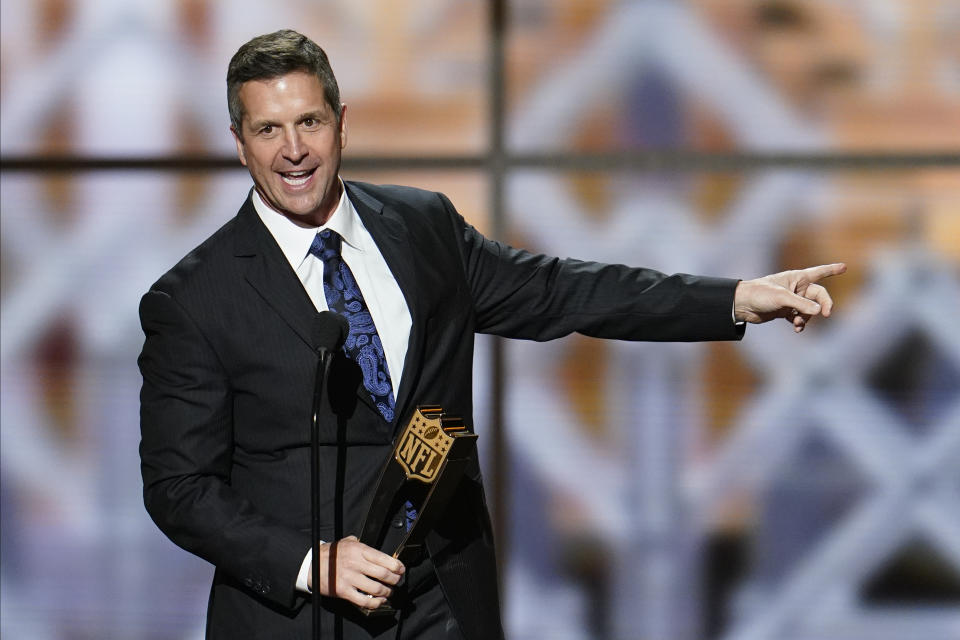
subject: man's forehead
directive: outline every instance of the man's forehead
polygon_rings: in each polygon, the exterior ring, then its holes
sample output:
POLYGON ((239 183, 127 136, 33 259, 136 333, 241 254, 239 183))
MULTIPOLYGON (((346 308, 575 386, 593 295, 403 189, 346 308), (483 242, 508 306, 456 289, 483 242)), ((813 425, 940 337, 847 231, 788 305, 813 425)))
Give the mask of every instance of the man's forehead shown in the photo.
POLYGON ((315 75, 302 72, 293 72, 279 76, 250 80, 240 85, 238 95, 244 107, 244 119, 255 120, 260 118, 281 116, 292 117, 301 114, 319 115, 333 117, 334 113, 327 101, 323 86, 315 75))

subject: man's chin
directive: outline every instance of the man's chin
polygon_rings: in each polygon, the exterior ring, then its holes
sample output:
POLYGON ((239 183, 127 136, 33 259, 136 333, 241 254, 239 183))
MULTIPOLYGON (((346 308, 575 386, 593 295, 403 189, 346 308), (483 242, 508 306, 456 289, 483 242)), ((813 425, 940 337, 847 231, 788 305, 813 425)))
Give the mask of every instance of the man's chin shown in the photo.
POLYGON ((291 206, 283 209, 278 209, 278 211, 293 222, 300 226, 311 227, 316 227, 321 226, 330 215, 323 215, 319 207, 301 207, 291 206))
POLYGON ((323 223, 319 221, 320 216, 317 210, 306 211, 302 211, 295 209, 284 209, 278 211, 283 215, 296 224, 305 227, 318 227, 323 223))
POLYGON ((265 204, 272 209, 300 226, 309 227, 317 227, 322 225, 332 213, 337 201, 332 204, 328 212, 323 205, 322 199, 313 194, 296 197, 285 193, 281 190, 271 190, 268 198, 260 187, 256 188, 265 204))

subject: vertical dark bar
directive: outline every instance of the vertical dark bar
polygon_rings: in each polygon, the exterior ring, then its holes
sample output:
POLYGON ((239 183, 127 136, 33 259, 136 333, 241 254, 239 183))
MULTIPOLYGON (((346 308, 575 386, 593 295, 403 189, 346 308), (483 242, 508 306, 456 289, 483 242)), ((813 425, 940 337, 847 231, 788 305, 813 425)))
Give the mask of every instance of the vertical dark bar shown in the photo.
MULTIPOLYGON (((503 240, 506 231, 505 184, 505 61, 507 0, 489 0, 489 108, 490 112, 488 162, 488 175, 490 190, 491 233, 494 239, 503 240)), ((491 365, 492 371, 490 407, 493 458, 491 466, 494 478, 492 499, 494 536, 496 541, 498 573, 501 598, 505 598, 503 580, 509 549, 507 526, 509 519, 509 463, 505 435, 503 394, 504 386, 504 340, 495 337, 491 344, 491 365)))

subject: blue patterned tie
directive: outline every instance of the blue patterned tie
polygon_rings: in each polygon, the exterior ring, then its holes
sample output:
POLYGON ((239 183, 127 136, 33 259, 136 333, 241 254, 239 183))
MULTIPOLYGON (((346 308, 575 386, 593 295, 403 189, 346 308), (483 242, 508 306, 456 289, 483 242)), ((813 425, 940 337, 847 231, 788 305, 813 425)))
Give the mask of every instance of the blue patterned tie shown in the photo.
POLYGON ((390 376, 383 346, 366 303, 349 267, 341 258, 341 236, 334 231, 327 229, 316 234, 309 252, 322 260, 324 293, 329 309, 347 318, 349 325, 349 332, 344 345, 345 354, 361 368, 364 386, 370 393, 378 410, 387 422, 393 423, 395 403, 390 376))

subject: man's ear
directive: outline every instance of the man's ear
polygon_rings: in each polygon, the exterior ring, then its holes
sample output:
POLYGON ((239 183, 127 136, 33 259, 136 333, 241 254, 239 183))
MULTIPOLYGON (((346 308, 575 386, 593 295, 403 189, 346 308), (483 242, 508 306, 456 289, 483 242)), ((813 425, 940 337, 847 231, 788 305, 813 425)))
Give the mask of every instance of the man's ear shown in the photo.
POLYGON ((346 117, 347 105, 342 102, 339 124, 340 148, 342 149, 346 148, 347 140, 346 117))
POLYGON ((234 138, 236 145, 238 158, 243 166, 248 166, 245 157, 245 149, 243 140, 240 134, 232 124, 230 130, 234 138))

